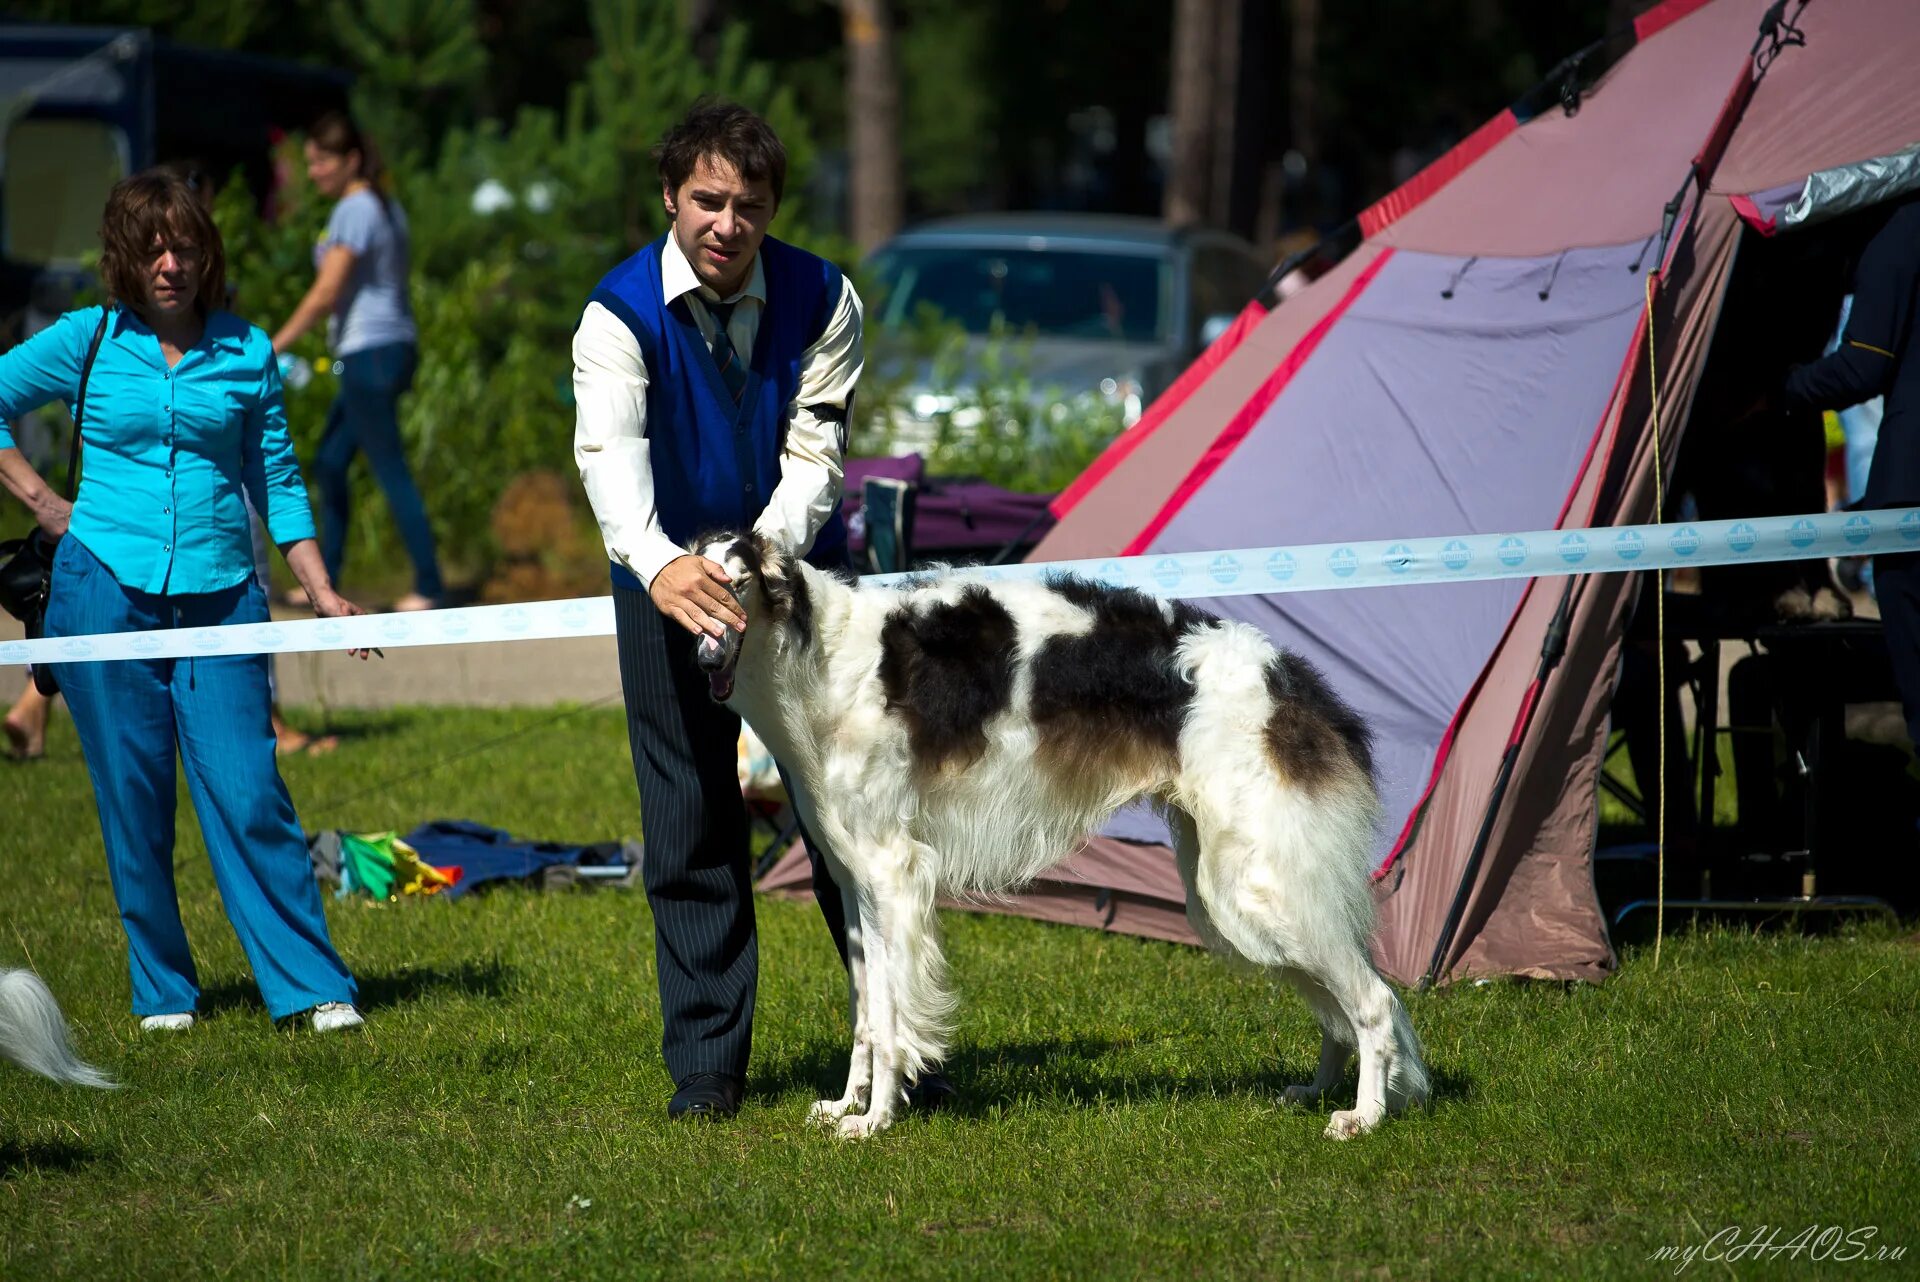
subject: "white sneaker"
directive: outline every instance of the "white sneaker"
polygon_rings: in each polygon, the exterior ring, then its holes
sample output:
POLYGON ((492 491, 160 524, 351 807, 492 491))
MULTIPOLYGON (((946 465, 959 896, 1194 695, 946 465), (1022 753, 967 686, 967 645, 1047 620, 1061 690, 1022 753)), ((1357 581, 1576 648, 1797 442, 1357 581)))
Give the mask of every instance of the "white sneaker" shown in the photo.
POLYGON ((361 1027, 364 1023, 363 1017, 351 1003, 341 1002, 327 1002, 317 1006, 311 1010, 311 1024, 314 1032, 326 1032, 340 1031, 361 1027))
POLYGON ((142 1032, 165 1031, 188 1031, 193 1025, 196 1019, 191 1012, 182 1012, 149 1016, 142 1018, 139 1027, 142 1032))

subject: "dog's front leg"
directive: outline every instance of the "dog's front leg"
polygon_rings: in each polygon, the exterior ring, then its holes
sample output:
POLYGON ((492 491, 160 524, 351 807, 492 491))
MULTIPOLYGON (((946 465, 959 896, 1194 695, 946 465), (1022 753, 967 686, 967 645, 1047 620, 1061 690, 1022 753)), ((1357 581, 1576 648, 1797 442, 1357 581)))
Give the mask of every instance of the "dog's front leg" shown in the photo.
POLYGON ((891 1125, 903 1098, 903 1073, 895 1027, 897 994, 894 972, 898 917, 891 892, 864 881, 857 894, 864 929, 865 963, 861 988, 870 1053, 870 1080, 867 1112, 843 1116, 836 1131, 843 1138, 868 1138, 891 1125))
MULTIPOLYGON (((865 1112, 870 1094, 872 1057, 872 1033, 867 1003, 865 930, 860 911, 858 896, 849 889, 842 891, 848 953, 849 1017, 853 1038, 847 1079, 843 1095, 837 1100, 819 1099, 812 1108, 809 1119, 824 1124, 833 1123, 850 1113, 865 1112)), ((838 884, 846 885, 844 870, 835 869, 838 884)))

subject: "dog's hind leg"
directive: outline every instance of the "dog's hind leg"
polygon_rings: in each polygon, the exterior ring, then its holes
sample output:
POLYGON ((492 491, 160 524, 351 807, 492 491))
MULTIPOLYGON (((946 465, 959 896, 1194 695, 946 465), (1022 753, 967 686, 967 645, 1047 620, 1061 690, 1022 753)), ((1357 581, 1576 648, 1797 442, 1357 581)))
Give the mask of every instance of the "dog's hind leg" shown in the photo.
MULTIPOLYGON (((853 1034, 847 1081, 842 1096, 836 1100, 821 1099, 814 1104, 809 1114, 810 1120, 824 1124, 834 1123, 847 1114, 866 1111, 870 1096, 872 1061, 872 1033, 867 998, 865 929, 861 916, 858 896, 851 889, 842 890, 848 952, 849 1019, 853 1034)), ((844 879, 844 872, 836 869, 836 875, 844 879)))
POLYGON ((1223 955, 1238 955, 1239 951, 1224 936, 1212 916, 1198 885, 1199 864, 1201 845, 1195 821, 1185 810, 1168 803, 1162 810, 1172 836, 1176 864, 1184 885, 1186 896, 1185 912, 1189 924, 1208 951, 1223 955))
POLYGON ((1399 999, 1373 968, 1363 945, 1355 944, 1344 954, 1302 960, 1301 965, 1331 995, 1352 1027, 1359 1057, 1359 1085, 1354 1109, 1334 1112, 1324 1133, 1331 1139, 1348 1139, 1373 1129, 1385 1116, 1391 1103, 1396 1111, 1425 1101, 1427 1091, 1426 1073, 1412 1029, 1399 999))
POLYGON ((1353 1031, 1340 1005, 1320 983, 1307 973, 1289 966, 1283 971, 1313 1012, 1322 1034, 1318 1065, 1310 1083, 1287 1085, 1282 1096, 1288 1103, 1315 1104, 1330 1090, 1338 1085, 1355 1050, 1353 1031))

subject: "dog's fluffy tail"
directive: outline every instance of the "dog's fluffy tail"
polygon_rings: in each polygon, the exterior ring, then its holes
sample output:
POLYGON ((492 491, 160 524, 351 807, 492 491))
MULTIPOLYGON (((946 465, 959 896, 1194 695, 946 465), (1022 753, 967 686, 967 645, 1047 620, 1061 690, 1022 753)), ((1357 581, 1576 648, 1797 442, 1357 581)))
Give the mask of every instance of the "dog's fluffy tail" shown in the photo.
POLYGON ((109 1089, 118 1085, 103 1072, 79 1059, 72 1049, 64 1017, 51 991, 34 973, 22 970, 0 970, 0 1056, 27 1070, 63 1083, 109 1089))

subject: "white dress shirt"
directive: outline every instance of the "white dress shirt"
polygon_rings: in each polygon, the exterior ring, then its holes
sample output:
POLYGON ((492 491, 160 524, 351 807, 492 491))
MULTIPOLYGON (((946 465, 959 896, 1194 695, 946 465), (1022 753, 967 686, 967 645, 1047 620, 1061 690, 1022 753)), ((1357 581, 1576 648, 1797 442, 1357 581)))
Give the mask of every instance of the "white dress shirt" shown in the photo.
MULTIPOLYGON (((628 568, 646 587, 666 564, 687 552, 662 530, 655 500, 647 434, 647 372, 638 341, 624 322, 598 302, 588 304, 573 341, 573 384, 577 406, 574 455, 610 559, 628 568)), ((803 354, 797 391, 788 409, 780 478, 753 528, 793 555, 804 555, 837 507, 843 484, 844 412, 863 368, 862 304, 848 279, 825 331, 803 354), (843 413, 822 419, 814 409, 840 409, 843 413)), ((727 333, 741 359, 750 361, 766 297, 765 269, 757 253, 745 287, 725 300, 703 285, 671 235, 663 252, 662 277, 665 302, 688 294, 688 309, 711 350, 715 327, 707 303, 736 303, 727 333)))

